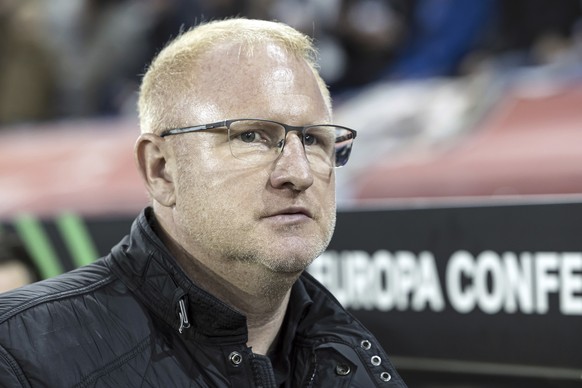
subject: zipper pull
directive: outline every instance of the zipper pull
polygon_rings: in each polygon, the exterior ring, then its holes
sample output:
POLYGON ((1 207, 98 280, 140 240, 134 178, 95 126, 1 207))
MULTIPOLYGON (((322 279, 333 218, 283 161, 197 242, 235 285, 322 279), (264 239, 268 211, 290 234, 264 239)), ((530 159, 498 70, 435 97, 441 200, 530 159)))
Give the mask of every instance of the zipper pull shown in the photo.
POLYGON ((188 320, 188 318, 184 298, 181 298, 178 303, 179 305, 179 310, 180 326, 178 330, 180 334, 182 334, 184 329, 188 329, 191 326, 188 320))

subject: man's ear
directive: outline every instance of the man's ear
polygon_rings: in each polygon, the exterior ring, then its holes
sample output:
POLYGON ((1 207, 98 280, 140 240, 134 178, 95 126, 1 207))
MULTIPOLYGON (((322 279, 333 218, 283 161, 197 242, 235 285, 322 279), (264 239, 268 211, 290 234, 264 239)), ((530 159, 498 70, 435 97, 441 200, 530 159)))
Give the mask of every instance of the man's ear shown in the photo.
POLYGON ((164 206, 171 207, 175 204, 175 192, 173 164, 170 161, 171 151, 164 138, 158 136, 150 133, 141 134, 136 143, 134 151, 135 161, 149 193, 152 198, 164 206))

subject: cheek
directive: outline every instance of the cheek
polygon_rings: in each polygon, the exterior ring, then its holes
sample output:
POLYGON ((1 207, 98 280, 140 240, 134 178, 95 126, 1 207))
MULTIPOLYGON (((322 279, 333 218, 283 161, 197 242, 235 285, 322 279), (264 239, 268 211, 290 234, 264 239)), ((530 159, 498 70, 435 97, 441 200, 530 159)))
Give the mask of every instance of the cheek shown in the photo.
POLYGON ((187 214, 188 217, 201 218, 208 207, 213 205, 219 199, 212 200, 214 193, 211 186, 215 183, 211 171, 217 167, 211 160, 197 160, 197 158, 188 158, 188 155, 183 155, 179 158, 178 173, 175 179, 176 195, 176 210, 181 213, 187 214))
POLYGON ((260 198, 264 191, 266 179, 264 172, 247 168, 239 168, 231 163, 224 162, 220 163, 206 160, 199 163, 195 168, 181 170, 177 182, 177 200, 186 202, 191 211, 198 211, 207 215, 200 214, 199 217, 226 218, 238 217, 242 214, 250 212, 259 205, 260 198))
POLYGON ((326 224, 331 222, 334 223, 336 210, 335 176, 333 174, 326 179, 317 179, 312 188, 314 192, 314 196, 313 200, 320 204, 321 217, 326 224))
POLYGON ((314 185, 321 194, 320 194, 322 198, 325 198, 325 202, 332 202, 335 207, 336 194, 335 175, 335 171, 332 169, 329 175, 324 177, 325 176, 316 176, 314 185))
POLYGON ((213 190, 213 186, 221 185, 222 179, 228 172, 228 167, 227 158, 231 156, 228 146, 213 144, 210 140, 214 139, 208 134, 199 134, 196 138, 197 142, 194 145, 192 142, 181 144, 176 156, 177 162, 177 171, 176 182, 177 195, 193 195, 202 196, 213 190))

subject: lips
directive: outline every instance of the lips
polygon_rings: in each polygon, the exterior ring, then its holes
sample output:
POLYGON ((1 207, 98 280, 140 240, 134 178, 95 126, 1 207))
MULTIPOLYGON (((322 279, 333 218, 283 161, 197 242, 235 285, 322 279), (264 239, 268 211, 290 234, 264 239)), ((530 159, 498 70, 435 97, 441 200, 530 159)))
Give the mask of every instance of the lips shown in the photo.
POLYGON ((285 208, 278 210, 270 211, 266 213, 266 214, 263 218, 275 217, 294 216, 296 217, 303 216, 310 218, 314 218, 312 212, 308 209, 304 207, 300 206, 293 206, 285 208))

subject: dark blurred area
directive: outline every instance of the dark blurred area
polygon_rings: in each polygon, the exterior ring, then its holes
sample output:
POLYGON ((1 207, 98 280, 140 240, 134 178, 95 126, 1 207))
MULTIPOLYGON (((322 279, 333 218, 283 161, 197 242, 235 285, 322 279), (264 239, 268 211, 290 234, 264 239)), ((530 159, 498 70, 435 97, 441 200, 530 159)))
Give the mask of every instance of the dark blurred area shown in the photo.
POLYGON ((25 245, 16 233, 0 233, 0 293, 31 283, 35 282, 42 279, 39 269, 27 251, 25 245))
POLYGON ((322 73, 339 103, 364 86, 380 81, 466 75, 478 71, 483 64, 492 62, 506 68, 543 64, 579 49, 580 2, 572 0, 548 1, 442 0, 182 0, 4 0, 0 5, 0 124, 8 124, 68 118, 135 114, 136 88, 147 64, 172 36, 201 22, 235 15, 283 21, 314 37, 320 52, 322 73))

